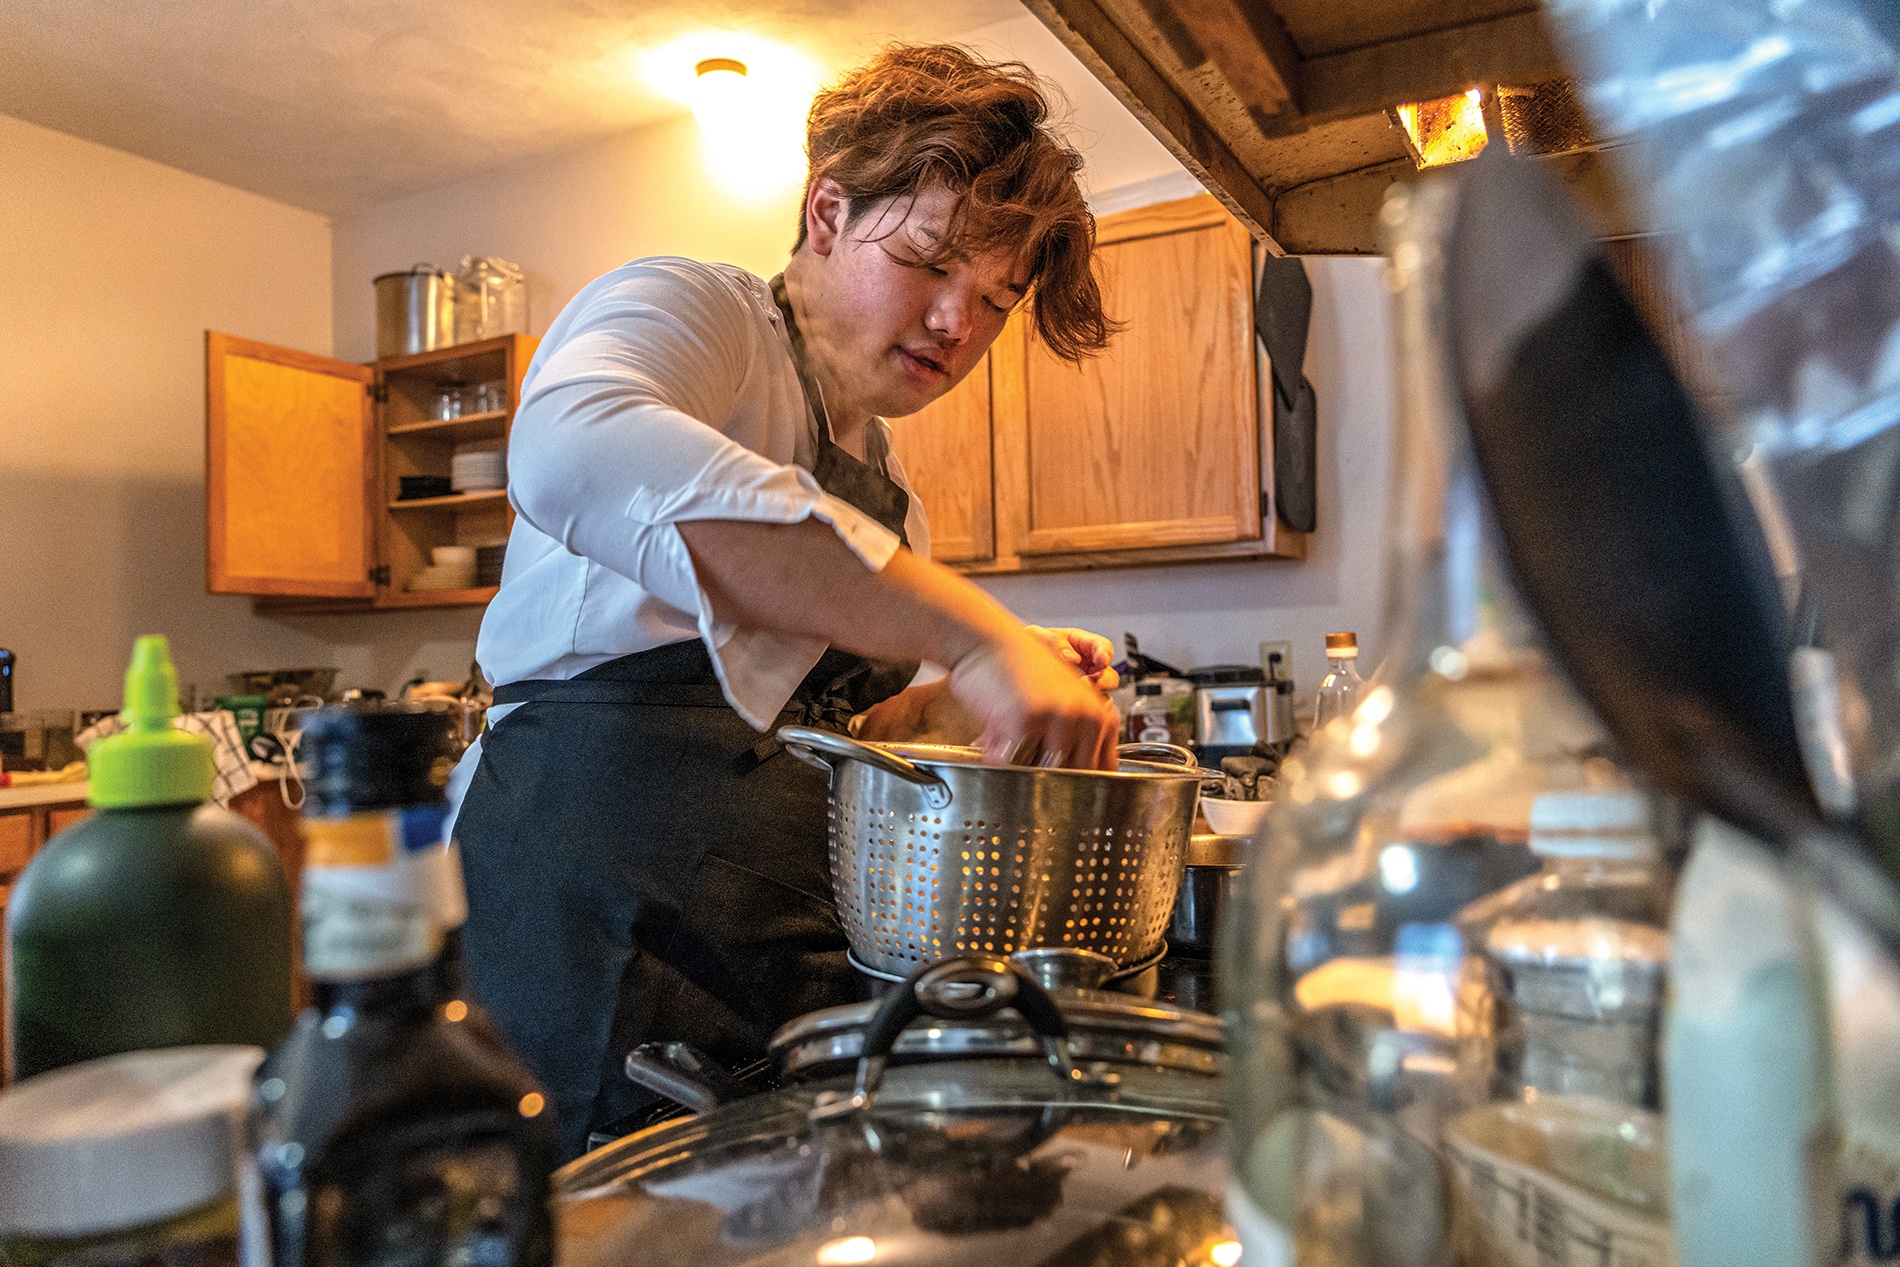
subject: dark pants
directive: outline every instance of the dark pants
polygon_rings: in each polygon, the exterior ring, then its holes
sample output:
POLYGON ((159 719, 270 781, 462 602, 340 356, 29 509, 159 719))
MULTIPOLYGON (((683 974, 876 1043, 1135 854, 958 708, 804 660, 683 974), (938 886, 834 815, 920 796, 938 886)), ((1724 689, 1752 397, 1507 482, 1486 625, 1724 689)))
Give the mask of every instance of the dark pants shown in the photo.
POLYGON ((604 664, 574 682, 623 683, 626 687, 554 687, 515 709, 491 730, 456 823, 468 887, 467 970, 471 990, 552 1095, 565 1159, 583 1152, 589 1132, 646 1107, 655 1098, 626 1080, 621 1065, 629 1048, 654 1039, 687 1041, 729 1067, 758 1058, 775 1028, 799 1014, 855 998, 843 934, 831 898, 826 839, 827 782, 824 773, 771 748, 720 697, 705 650, 693 640, 604 664), (561 699, 562 689, 593 693, 587 702, 561 699))

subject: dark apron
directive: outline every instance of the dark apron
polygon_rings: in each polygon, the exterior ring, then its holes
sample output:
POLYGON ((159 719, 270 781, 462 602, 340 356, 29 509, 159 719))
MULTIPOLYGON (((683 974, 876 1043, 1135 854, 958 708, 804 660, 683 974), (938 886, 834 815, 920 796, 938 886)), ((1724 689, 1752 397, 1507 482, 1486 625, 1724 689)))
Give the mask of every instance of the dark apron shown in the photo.
MULTIPOLYGON (((684 1041, 733 1069, 759 1058, 771 1033, 795 1015, 859 997, 831 894, 827 852, 827 779, 752 729, 725 701, 703 642, 695 638, 615 659, 567 681, 525 681, 497 688, 496 704, 519 704, 488 735, 456 822, 469 898, 466 951, 469 986, 555 1100, 564 1160, 583 1152, 590 1131, 607 1129, 646 1110, 656 1098, 625 1079, 624 1053, 644 1041, 684 1041)), ((881 449, 870 466, 834 445, 820 395, 803 370, 803 348, 779 278, 773 283, 818 431, 813 474, 819 485, 903 537, 909 496, 886 475, 881 449)), ((849 716, 899 692, 918 666, 870 659, 829 649, 773 723, 843 727, 849 716)))

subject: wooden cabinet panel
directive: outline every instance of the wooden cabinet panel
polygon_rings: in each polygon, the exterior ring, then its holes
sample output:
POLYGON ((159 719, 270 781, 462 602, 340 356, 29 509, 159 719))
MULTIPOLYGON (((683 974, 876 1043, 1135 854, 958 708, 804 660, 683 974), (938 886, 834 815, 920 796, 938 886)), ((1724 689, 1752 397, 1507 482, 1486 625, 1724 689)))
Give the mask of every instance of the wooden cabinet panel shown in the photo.
POLYGON ((208 587, 211 592, 336 597, 369 596, 375 591, 369 577, 375 554, 371 499, 374 488, 370 368, 208 332, 206 342, 208 587))
POLYGON ((10 886, 32 855, 37 844, 33 809, 21 809, 0 814, 0 885, 10 886))
MULTIPOLYGON (((1071 367, 1035 341, 1027 339, 1021 353, 1023 416, 1020 433, 1010 435, 1012 487, 998 495, 1012 506, 1015 551, 1030 555, 1237 542, 1261 538, 1260 445, 1252 321, 1250 237, 1213 199, 1196 197, 1103 220, 1096 263, 1107 309, 1125 327, 1106 354, 1071 367)), ((1005 436, 999 426, 999 473, 1005 436)))
POLYGON ((991 361, 986 356, 957 387, 919 413, 891 421, 895 455, 929 515, 932 557, 941 562, 983 561, 994 557, 994 531, 991 436, 991 361))
POLYGON ((47 813, 47 836, 49 837, 86 818, 93 812, 89 806, 66 806, 50 808, 47 813))

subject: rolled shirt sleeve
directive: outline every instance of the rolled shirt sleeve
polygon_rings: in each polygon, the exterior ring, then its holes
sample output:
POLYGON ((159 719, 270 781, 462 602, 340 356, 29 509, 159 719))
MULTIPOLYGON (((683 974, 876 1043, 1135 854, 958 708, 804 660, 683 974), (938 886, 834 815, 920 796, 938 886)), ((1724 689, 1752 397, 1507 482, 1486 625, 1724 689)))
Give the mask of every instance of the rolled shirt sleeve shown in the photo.
POLYGON ((791 524, 812 517, 829 524, 868 568, 880 571, 899 548, 898 537, 855 508, 823 491, 808 470, 750 448, 726 433, 737 401, 759 395, 747 389, 752 376, 785 368, 760 365, 759 319, 744 295, 714 276, 700 277, 658 266, 634 270, 594 297, 526 382, 509 442, 509 496, 518 514, 541 533, 643 588, 651 596, 691 617, 709 651, 728 701, 754 728, 766 728, 825 649, 825 641, 738 626, 716 619, 677 525, 702 518, 791 524))

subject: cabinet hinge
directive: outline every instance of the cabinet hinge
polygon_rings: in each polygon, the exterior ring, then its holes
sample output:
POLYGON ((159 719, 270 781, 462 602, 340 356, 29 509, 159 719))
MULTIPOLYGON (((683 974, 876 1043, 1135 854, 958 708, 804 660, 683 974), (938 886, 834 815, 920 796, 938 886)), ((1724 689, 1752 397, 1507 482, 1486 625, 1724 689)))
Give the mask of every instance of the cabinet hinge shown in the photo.
POLYGON ((1271 495, 1268 491, 1262 490, 1259 494, 1259 512, 1263 521, 1270 519, 1273 513, 1271 495))
POLYGON ((389 396, 388 383, 381 381, 376 381, 366 384, 366 392, 375 403, 387 403, 389 396))
POLYGON ((368 577, 371 582, 377 585, 387 587, 390 583, 390 568, 386 565, 378 565, 368 569, 368 577))

